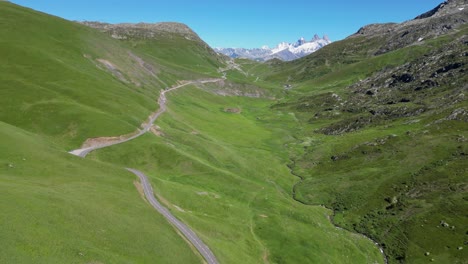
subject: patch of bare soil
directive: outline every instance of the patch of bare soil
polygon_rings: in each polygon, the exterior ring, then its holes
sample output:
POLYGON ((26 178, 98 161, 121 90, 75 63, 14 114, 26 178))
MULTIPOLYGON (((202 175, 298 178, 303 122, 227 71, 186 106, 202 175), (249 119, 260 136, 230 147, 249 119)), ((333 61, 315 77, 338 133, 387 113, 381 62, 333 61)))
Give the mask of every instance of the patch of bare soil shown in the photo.
POLYGON ((269 254, 267 250, 264 250, 264 253, 262 257, 264 263, 269 263, 268 259, 269 255, 269 254))
POLYGON ((104 59, 96 59, 96 61, 97 61, 102 65, 116 77, 121 81, 127 83, 129 83, 129 81, 125 78, 123 74, 118 68, 118 67, 109 61, 104 59))
POLYGON ((187 212, 185 210, 180 207, 176 205, 173 205, 178 211, 183 212, 187 212))
POLYGON ((155 196, 161 203, 162 204, 166 207, 168 208, 172 206, 172 204, 161 196, 155 193, 154 194, 155 196))
POLYGON ((176 80, 176 85, 183 85, 188 83, 192 81, 186 80, 178 80, 177 82, 176 80))
POLYGON ((142 69, 143 69, 152 76, 155 77, 156 77, 159 72, 156 67, 152 66, 154 65, 149 64, 146 62, 144 60, 133 53, 131 52, 129 52, 130 57, 134 59, 142 69))
POLYGON ((157 136, 161 136, 160 137, 164 136, 164 133, 162 132, 160 127, 156 125, 153 125, 150 129, 151 132, 157 136))
POLYGON ((82 145, 81 148, 85 148, 90 147, 97 146, 119 142, 128 138, 138 133, 138 131, 135 131, 135 132, 128 134, 123 135, 114 137, 106 137, 90 138, 85 141, 82 145))

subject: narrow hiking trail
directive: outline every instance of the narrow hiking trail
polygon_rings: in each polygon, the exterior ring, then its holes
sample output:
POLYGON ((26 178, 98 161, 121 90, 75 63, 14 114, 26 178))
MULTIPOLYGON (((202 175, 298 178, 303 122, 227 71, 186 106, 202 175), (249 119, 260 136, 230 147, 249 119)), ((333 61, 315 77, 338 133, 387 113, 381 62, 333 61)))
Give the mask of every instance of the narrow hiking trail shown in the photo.
MULTIPOLYGON (((112 138, 110 141, 109 138, 103 138, 103 142, 95 140, 87 146, 82 148, 70 151, 69 153, 80 157, 85 158, 87 154, 95 150, 127 142, 141 136, 150 130, 153 124, 159 116, 167 110, 166 101, 167 103, 166 93, 183 87, 189 85, 196 84, 215 83, 224 79, 203 79, 201 80, 189 81, 179 85, 161 91, 158 99, 159 109, 148 117, 148 121, 141 125, 142 129, 139 129, 134 133, 129 136, 123 136, 112 138)), ((159 203, 155 197, 149 180, 147 176, 136 169, 125 168, 130 172, 136 175, 140 180, 142 184, 145 196, 152 207, 162 215, 178 230, 182 233, 185 237, 198 251, 203 257, 208 264, 217 264, 219 263, 213 253, 205 243, 187 226, 170 213, 170 211, 159 203)))

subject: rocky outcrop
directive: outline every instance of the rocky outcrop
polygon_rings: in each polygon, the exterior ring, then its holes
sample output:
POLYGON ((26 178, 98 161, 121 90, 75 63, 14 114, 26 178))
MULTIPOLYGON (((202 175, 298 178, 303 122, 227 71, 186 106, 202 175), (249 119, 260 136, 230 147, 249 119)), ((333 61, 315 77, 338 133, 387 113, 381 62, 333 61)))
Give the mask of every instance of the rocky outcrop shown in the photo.
POLYGON ((354 34, 350 38, 362 36, 371 38, 376 37, 384 37, 384 43, 377 51, 375 55, 386 53, 410 45, 448 33, 450 30, 458 28, 459 26, 468 22, 468 2, 465 0, 450 0, 441 4, 432 10, 419 16, 414 19, 399 24, 395 23, 375 24, 368 25, 361 28, 354 34))
POLYGON ((435 8, 427 12, 416 17, 415 19, 423 19, 431 17, 438 13, 445 5, 445 3, 442 3, 435 8))
MULTIPOLYGON (((329 135, 337 135, 358 130, 368 126, 382 124, 391 120, 408 117, 415 117, 427 112, 435 114, 451 111, 446 117, 435 122, 438 123, 450 120, 461 121, 468 121, 467 113, 464 108, 450 109, 465 101, 468 88, 468 79, 466 74, 468 62, 467 49, 468 37, 465 35, 454 39, 450 42, 419 57, 412 61, 397 67, 387 67, 367 78, 355 83, 346 89, 350 93, 340 101, 331 101, 311 118, 309 122, 315 122, 319 119, 339 119, 345 116, 350 116, 321 129, 319 132, 329 135)), ((309 109, 317 109, 323 102, 327 102, 326 98, 332 98, 327 94, 306 99, 296 104, 297 111, 310 111, 309 109)))
POLYGON ((439 5, 433 9, 427 12, 416 17, 415 20, 428 18, 432 18, 445 16, 450 15, 457 13, 467 7, 468 1, 464 0, 447 0, 439 5))
POLYGON ((99 22, 85 21, 80 23, 99 30, 105 32, 110 33, 112 37, 118 39, 139 38, 148 39, 157 38, 165 33, 171 33, 181 35, 189 39, 201 41, 198 35, 186 25, 181 23, 172 22, 150 23, 128 23, 112 24, 99 22))

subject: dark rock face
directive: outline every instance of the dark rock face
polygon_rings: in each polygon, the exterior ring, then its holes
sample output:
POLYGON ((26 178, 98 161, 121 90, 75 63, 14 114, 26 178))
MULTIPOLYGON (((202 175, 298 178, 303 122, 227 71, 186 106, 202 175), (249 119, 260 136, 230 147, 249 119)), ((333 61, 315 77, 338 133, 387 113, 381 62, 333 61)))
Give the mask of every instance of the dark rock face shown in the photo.
POLYGON ((415 18, 416 19, 399 24, 394 23, 376 24, 367 25, 358 30, 352 37, 364 36, 372 38, 377 36, 385 39, 385 44, 378 49, 375 55, 383 54, 413 44, 442 35, 468 22, 468 2, 465 0, 450 0, 441 4, 432 10, 415 18))
POLYGON ((353 36, 362 35, 372 35, 376 34, 380 32, 382 33, 387 32, 391 32, 393 28, 397 26, 399 24, 393 23, 386 23, 384 24, 371 24, 360 28, 353 36))
MULTIPOLYGON (((440 111, 466 100, 466 94, 468 90, 468 78, 466 74, 468 59, 464 54, 466 49, 465 40, 468 40, 468 36, 463 36, 439 48, 431 51, 406 64, 392 68, 386 68, 375 74, 348 87, 349 95, 333 108, 334 112, 340 112, 351 116, 347 119, 341 120, 318 131, 328 135, 337 135, 352 132, 367 126, 378 125, 394 119, 417 116, 430 111, 440 111)), ((466 120, 466 111, 459 110, 446 120, 466 120)), ((316 119, 328 117, 322 111, 316 114, 316 119)))
POLYGON ((424 80, 423 82, 422 80, 420 86, 418 86, 413 90, 418 91, 425 89, 438 86, 438 83, 432 80, 424 80))
POLYGON ((405 73, 399 76, 394 75, 391 77, 395 79, 394 80, 391 85, 395 85, 400 82, 406 83, 410 83, 410 82, 414 81, 414 77, 411 74, 405 73))
MULTIPOLYGON (((307 78, 326 75, 330 70, 322 66, 332 57, 337 62, 349 65, 386 52, 402 48, 415 53, 408 53, 410 60, 403 60, 407 63, 398 66, 384 65, 381 70, 376 70, 369 76, 347 87, 346 94, 340 96, 340 101, 330 100, 328 104, 324 105, 330 97, 326 94, 303 98, 292 104, 301 112, 310 112, 314 115, 308 121, 313 124, 319 120, 335 121, 316 131, 328 135, 337 135, 354 131, 370 126, 376 126, 389 123, 396 119, 419 116, 425 113, 430 114, 439 112, 465 101, 468 88, 468 77, 466 73, 468 62, 467 50, 468 36, 463 34, 468 22, 468 0, 453 0, 441 5, 429 16, 399 24, 374 24, 363 27, 354 35, 337 45, 327 47, 328 53, 304 58, 304 71, 308 73, 307 78), (355 61, 347 58, 361 56, 355 61), (361 46, 369 47, 363 53, 361 46), (437 40, 426 41, 426 38, 432 38, 437 40), (337 49, 333 52, 329 52, 332 47, 337 49)), ((397 53, 386 56, 401 56, 406 53, 397 53)))
POLYGON ((437 70, 436 73, 438 74, 447 72, 452 70, 457 69, 463 66, 463 63, 452 63, 454 64, 450 64, 444 67, 437 70))
POLYGON ((444 7, 445 4, 443 3, 439 5, 435 8, 427 12, 416 17, 415 20, 419 19, 423 19, 431 17, 437 13, 442 7, 444 7))

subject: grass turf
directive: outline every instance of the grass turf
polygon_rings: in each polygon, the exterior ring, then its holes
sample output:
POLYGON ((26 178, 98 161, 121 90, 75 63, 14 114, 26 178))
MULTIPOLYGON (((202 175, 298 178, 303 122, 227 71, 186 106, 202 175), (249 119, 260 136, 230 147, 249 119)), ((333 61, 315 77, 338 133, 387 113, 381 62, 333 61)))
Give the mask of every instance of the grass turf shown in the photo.
POLYGON ((0 122, 0 190, 2 194, 0 201, 1 216, 0 241, 0 263, 149 263, 155 259, 163 263, 198 263, 202 260, 191 251, 188 245, 175 231, 162 216, 158 214, 142 199, 134 185, 136 178, 122 168, 72 156, 53 146, 43 138, 22 130, 0 122))
POLYGON ((295 118, 287 113, 273 113, 269 110, 270 100, 215 96, 200 89, 187 87, 170 93, 168 111, 157 121, 163 136, 148 134, 134 141, 104 149, 91 154, 92 158, 142 170, 150 176, 156 192, 174 214, 192 227, 212 249, 222 263, 256 263, 264 261, 279 263, 317 262, 326 263, 365 263, 382 262, 382 257, 372 242, 362 237, 334 227, 326 217, 331 212, 319 206, 307 206, 293 200, 291 195, 293 185, 298 179, 291 175, 287 167, 288 155, 282 145, 288 134, 283 126, 294 123, 295 118), (236 108, 236 112, 226 110, 236 108), (278 122, 272 123, 272 118, 278 122))

